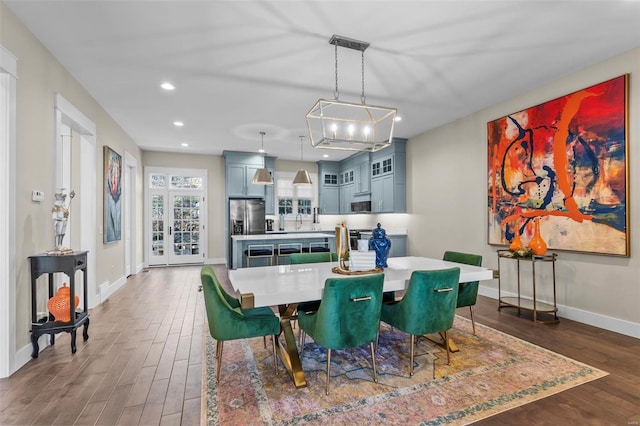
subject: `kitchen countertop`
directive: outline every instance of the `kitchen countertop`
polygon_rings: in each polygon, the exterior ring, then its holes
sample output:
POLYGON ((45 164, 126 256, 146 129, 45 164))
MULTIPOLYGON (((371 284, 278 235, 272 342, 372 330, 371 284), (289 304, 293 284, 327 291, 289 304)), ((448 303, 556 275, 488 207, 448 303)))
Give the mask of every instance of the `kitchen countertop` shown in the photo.
MULTIPOLYGON (((407 231, 406 229, 394 228, 390 228, 388 229, 382 228, 385 229, 387 237, 388 236, 408 236, 407 231)), ((361 231, 361 234, 369 236, 371 236, 373 228, 371 231, 361 231)))
POLYGON ((232 235, 231 238, 237 241, 252 241, 256 240, 259 241, 263 241, 283 239, 306 239, 329 238, 335 238, 335 233, 307 232, 295 232, 293 233, 272 233, 266 234, 244 235, 232 235))

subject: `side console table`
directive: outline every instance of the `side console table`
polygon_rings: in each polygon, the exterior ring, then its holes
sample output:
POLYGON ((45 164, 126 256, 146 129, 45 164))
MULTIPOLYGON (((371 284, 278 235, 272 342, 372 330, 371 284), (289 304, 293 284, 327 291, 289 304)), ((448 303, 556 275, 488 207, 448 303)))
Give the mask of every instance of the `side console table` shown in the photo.
POLYGON ((499 271, 498 281, 499 310, 505 307, 513 307, 518 309, 518 313, 522 310, 531 311, 533 314, 533 322, 552 323, 560 322, 557 316, 556 291, 555 266, 557 254, 553 253, 541 256, 533 254, 531 258, 514 257, 510 250, 498 250, 498 272, 500 269, 500 264, 503 259, 515 260, 517 263, 517 297, 504 297, 501 295, 502 285, 502 274, 499 271), (551 264, 552 270, 553 300, 553 304, 541 302, 536 299, 536 266, 543 263, 551 264), (527 262, 531 263, 532 277, 532 299, 521 297, 520 262, 527 262), (551 314, 553 318, 539 318, 540 314, 548 316, 551 314))
POLYGON ((31 356, 37 359, 39 352, 38 337, 43 334, 50 334, 50 345, 55 344, 55 334, 62 332, 67 332, 71 334, 71 352, 76 353, 76 329, 83 325, 83 340, 88 340, 89 315, 88 310, 87 273, 87 251, 79 251, 64 255, 49 255, 45 254, 30 256, 31 272, 32 320, 31 338, 33 349, 31 356), (55 295, 53 279, 53 273, 64 273, 69 277, 70 301, 74 301, 76 293, 75 280, 75 273, 79 270, 83 271, 83 310, 76 310, 74 303, 70 303, 70 315, 71 321, 67 322, 56 321, 54 316, 50 313, 42 318, 38 318, 37 305, 37 289, 36 280, 43 274, 48 274, 48 287, 49 299, 55 295))

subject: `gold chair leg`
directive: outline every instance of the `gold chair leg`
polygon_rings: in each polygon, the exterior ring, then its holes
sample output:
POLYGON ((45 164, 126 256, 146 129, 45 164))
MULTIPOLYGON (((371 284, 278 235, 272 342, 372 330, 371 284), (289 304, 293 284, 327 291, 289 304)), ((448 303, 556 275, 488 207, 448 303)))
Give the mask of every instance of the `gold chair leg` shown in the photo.
POLYGON ((326 385, 326 389, 325 391, 326 395, 329 395, 330 381, 330 367, 331 353, 331 349, 327 349, 327 374, 326 385))
POLYGON ((223 341, 219 340, 217 340, 216 347, 217 360, 216 375, 216 383, 220 383, 220 372, 222 359, 223 345, 223 341))
POLYGON ((272 344, 274 363, 274 371, 276 375, 278 375, 277 362, 276 342, 276 340, 277 336, 275 335, 273 336, 272 337, 272 344))
POLYGON ((473 335, 476 335, 475 320, 474 322, 473 310, 472 306, 469 306, 471 318, 473 331, 473 335))
MULTIPOLYGON (((445 344, 447 353, 447 365, 450 365, 450 351, 449 344, 445 344)), ((444 332, 445 342, 449 343, 448 342, 448 332, 445 330, 444 332)))
POLYGON ((370 342, 370 346, 372 359, 373 371, 373 378, 374 382, 378 382, 377 378, 376 367, 375 351, 373 342, 370 342))
POLYGON ((409 335, 410 351, 410 365, 409 376, 412 377, 414 373, 414 348, 415 336, 413 335, 409 335))

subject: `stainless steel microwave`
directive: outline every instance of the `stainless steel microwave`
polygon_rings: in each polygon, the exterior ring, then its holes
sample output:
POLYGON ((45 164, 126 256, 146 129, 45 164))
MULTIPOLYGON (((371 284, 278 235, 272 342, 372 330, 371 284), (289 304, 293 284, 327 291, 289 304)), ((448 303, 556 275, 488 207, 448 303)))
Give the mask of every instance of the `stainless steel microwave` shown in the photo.
POLYGON ((363 201, 359 202, 352 202, 351 205, 351 212, 354 213, 370 213, 371 211, 371 201, 363 201))

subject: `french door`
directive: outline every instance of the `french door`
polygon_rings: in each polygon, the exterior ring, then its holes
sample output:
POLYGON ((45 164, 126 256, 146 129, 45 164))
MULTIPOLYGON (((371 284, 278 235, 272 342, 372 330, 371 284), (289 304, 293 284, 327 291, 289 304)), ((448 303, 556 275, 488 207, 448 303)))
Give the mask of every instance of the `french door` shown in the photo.
POLYGON ((147 257, 149 266, 160 265, 170 265, 203 263, 205 259, 206 239, 205 231, 206 208, 204 196, 205 192, 203 188, 205 184, 203 177, 188 171, 181 170, 179 174, 166 174, 155 172, 149 176, 147 211, 147 257))

